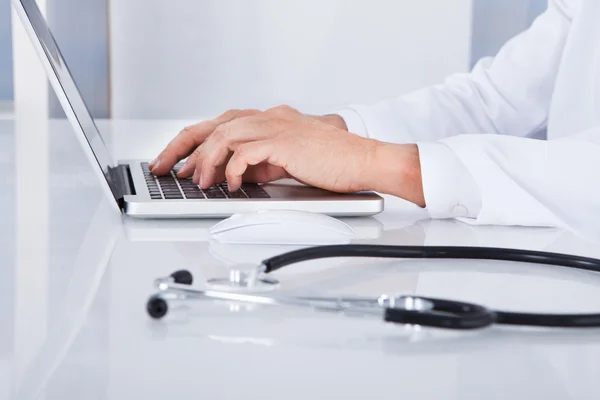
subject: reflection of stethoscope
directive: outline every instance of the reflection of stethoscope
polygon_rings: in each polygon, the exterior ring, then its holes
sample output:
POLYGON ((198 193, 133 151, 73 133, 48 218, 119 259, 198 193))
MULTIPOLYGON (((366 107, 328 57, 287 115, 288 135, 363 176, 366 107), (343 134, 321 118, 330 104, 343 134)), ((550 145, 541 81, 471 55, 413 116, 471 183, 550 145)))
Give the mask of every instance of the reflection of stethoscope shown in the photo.
POLYGON ((416 296, 394 296, 382 295, 377 298, 268 295, 260 292, 276 286, 278 282, 266 274, 296 263, 323 258, 346 257, 436 259, 469 259, 523 262, 559 266, 596 272, 600 272, 600 260, 572 255, 525 250, 498 248, 430 246, 396 246, 351 244, 343 245, 314 247, 293 251, 267 259, 260 266, 247 269, 240 268, 232 271, 228 279, 219 279, 208 282, 215 289, 201 290, 190 288, 194 278, 189 271, 177 271, 170 276, 156 280, 157 293, 148 300, 147 311, 152 318, 160 319, 168 313, 168 301, 191 299, 216 299, 255 304, 296 306, 352 314, 379 316, 387 322, 449 329, 464 330, 483 328, 496 324, 510 325, 571 328, 600 327, 600 314, 553 314, 509 312, 494 310, 475 304, 416 296))

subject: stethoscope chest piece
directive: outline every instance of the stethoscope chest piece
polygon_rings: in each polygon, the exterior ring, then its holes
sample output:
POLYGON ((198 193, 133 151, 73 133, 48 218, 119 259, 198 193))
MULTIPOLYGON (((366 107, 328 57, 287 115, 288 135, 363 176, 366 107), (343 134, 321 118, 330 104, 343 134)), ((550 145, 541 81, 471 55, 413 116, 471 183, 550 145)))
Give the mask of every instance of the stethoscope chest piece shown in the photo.
POLYGON ((274 290, 280 286, 280 282, 276 279, 266 275, 262 266, 257 267, 255 264, 244 264, 238 265, 229 270, 228 277, 219 278, 215 278, 207 280, 206 284, 209 289, 220 291, 232 291, 255 292, 266 292, 274 290))
POLYGON ((479 305, 455 301, 410 296, 404 298, 403 304, 400 304, 385 308, 384 317, 384 321, 400 324, 407 324, 441 328, 459 330, 463 330, 478 329, 493 325, 496 321, 496 316, 495 312, 479 305))

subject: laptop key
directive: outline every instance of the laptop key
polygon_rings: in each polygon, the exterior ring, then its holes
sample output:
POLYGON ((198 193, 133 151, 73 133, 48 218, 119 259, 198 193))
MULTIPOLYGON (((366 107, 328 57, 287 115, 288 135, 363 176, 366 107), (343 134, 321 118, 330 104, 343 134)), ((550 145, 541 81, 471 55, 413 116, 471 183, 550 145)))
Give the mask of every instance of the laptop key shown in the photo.
POLYGON ((205 197, 203 193, 199 192, 200 193, 186 193, 186 198, 191 199, 205 199, 205 197))
POLYGON ((270 198, 270 195, 263 189, 259 186, 258 185, 254 186, 243 186, 242 188, 249 198, 270 198))
POLYGON ((185 190, 183 191, 185 195, 194 195, 198 194, 203 195, 203 192, 200 190, 185 190))
POLYGON ((245 193, 240 190, 233 192, 226 191, 226 194, 228 198, 237 199, 247 199, 248 197, 245 193))
POLYGON ((225 194, 221 191, 220 190, 218 191, 206 191, 205 193, 207 198, 210 199, 223 199, 227 198, 225 194))

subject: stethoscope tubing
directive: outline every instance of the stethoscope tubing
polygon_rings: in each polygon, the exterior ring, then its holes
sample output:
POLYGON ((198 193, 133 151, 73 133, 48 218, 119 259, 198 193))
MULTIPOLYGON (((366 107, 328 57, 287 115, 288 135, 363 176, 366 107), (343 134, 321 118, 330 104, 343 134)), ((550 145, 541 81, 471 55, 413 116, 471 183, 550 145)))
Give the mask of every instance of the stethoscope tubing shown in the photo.
MULTIPOLYGON (((450 246, 403 246, 351 244, 342 245, 319 246, 297 250, 269 258, 263 261, 265 273, 269 273, 293 264, 317 259, 347 257, 410 259, 466 259, 508 261, 558 266, 600 273, 600 259, 557 253, 507 248, 450 246)), ((580 314, 527 313, 496 311, 472 304, 436 299, 430 299, 437 307, 431 312, 423 313, 391 308, 386 309, 384 319, 389 322, 417 324, 427 326, 454 329, 476 329, 494 324, 523 326, 579 328, 590 327, 600 327, 600 313, 580 314)))
POLYGON ((398 246, 382 245, 350 244, 348 245, 334 245, 313 247, 296 250, 264 260, 263 264, 266 268, 265 272, 269 273, 289 265, 301 262, 319 259, 348 257, 410 259, 466 259, 491 260, 521 262, 566 267, 596 272, 600 272, 600 260, 581 256, 547 252, 506 248, 451 246, 398 246))

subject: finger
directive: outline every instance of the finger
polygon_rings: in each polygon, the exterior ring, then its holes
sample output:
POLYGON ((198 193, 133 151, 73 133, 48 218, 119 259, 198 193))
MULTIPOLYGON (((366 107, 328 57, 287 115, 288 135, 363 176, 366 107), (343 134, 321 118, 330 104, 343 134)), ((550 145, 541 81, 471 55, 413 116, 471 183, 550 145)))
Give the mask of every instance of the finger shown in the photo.
MULTIPOLYGON (((201 165, 206 154, 215 154, 212 150, 218 140, 214 139, 223 138, 225 132, 229 131, 227 127, 219 126, 207 137, 202 144, 198 146, 196 151, 189 156, 187 162, 180 170, 178 175, 183 178, 190 177, 195 171, 198 164, 201 165)), ((248 110, 244 110, 235 115, 235 118, 243 118, 255 115, 261 112, 257 110, 252 109, 248 110)), ((199 170, 197 174, 201 174, 199 170)))
POLYGON ((150 168, 153 174, 158 175, 162 175, 168 173, 173 168, 176 163, 190 155, 195 150, 198 145, 202 143, 208 134, 213 131, 216 125, 215 121, 206 121, 195 125, 184 128, 166 147, 152 163, 150 163, 150 168))
POLYGON ((263 139, 268 136, 270 132, 268 128, 262 128, 266 119, 263 117, 244 117, 228 123, 220 125, 200 147, 196 161, 195 159, 196 167, 194 181, 204 188, 214 185, 216 180, 214 173, 217 168, 222 165, 226 165, 231 154, 237 147, 241 143, 263 139))
POLYGON ((235 151, 232 156, 227 165, 225 173, 230 191, 236 191, 241 187, 243 176, 250 166, 255 166, 261 163, 267 162, 273 165, 281 167, 279 164, 279 157, 274 156, 277 150, 277 142, 272 139, 241 144, 235 151))
POLYGON ((286 178, 290 178, 290 176, 284 168, 266 163, 261 163, 255 166, 249 166, 245 173, 244 173, 242 181, 252 183, 266 183, 275 181, 286 178))
POLYGON ((222 165, 215 168, 211 183, 209 187, 212 186, 224 183, 226 181, 225 172, 226 165, 222 165))
POLYGON ((275 136, 278 131, 278 126, 273 120, 266 115, 253 115, 251 116, 241 117, 218 126, 203 145, 206 146, 205 152, 210 155, 216 146, 227 146, 232 147, 239 143, 262 140, 275 136))
POLYGON ((205 189, 219 183, 224 182, 224 170, 232 154, 228 148, 220 148, 218 154, 215 153, 211 154, 207 157, 203 157, 201 162, 199 158, 196 164, 196 171, 193 179, 200 187, 205 189))
POLYGON ((188 158, 185 163, 179 170, 177 174, 178 177, 183 179, 188 178, 192 175, 195 169, 196 162, 197 158, 197 153, 195 150, 188 158))
POLYGON ((256 111, 250 110, 243 111, 235 109, 224 113, 215 119, 201 122, 197 124, 186 127, 175 137, 159 155, 159 156, 148 165, 153 174, 160 175, 168 173, 174 166, 179 161, 187 157, 221 124, 230 121, 241 114, 247 115, 256 111))
POLYGON ((194 178, 199 186, 206 188, 219 184, 224 183, 226 179, 225 176, 225 168, 232 154, 229 154, 224 161, 218 165, 211 168, 207 167, 207 169, 210 173, 203 174, 202 164, 198 164, 197 171, 194 178))

